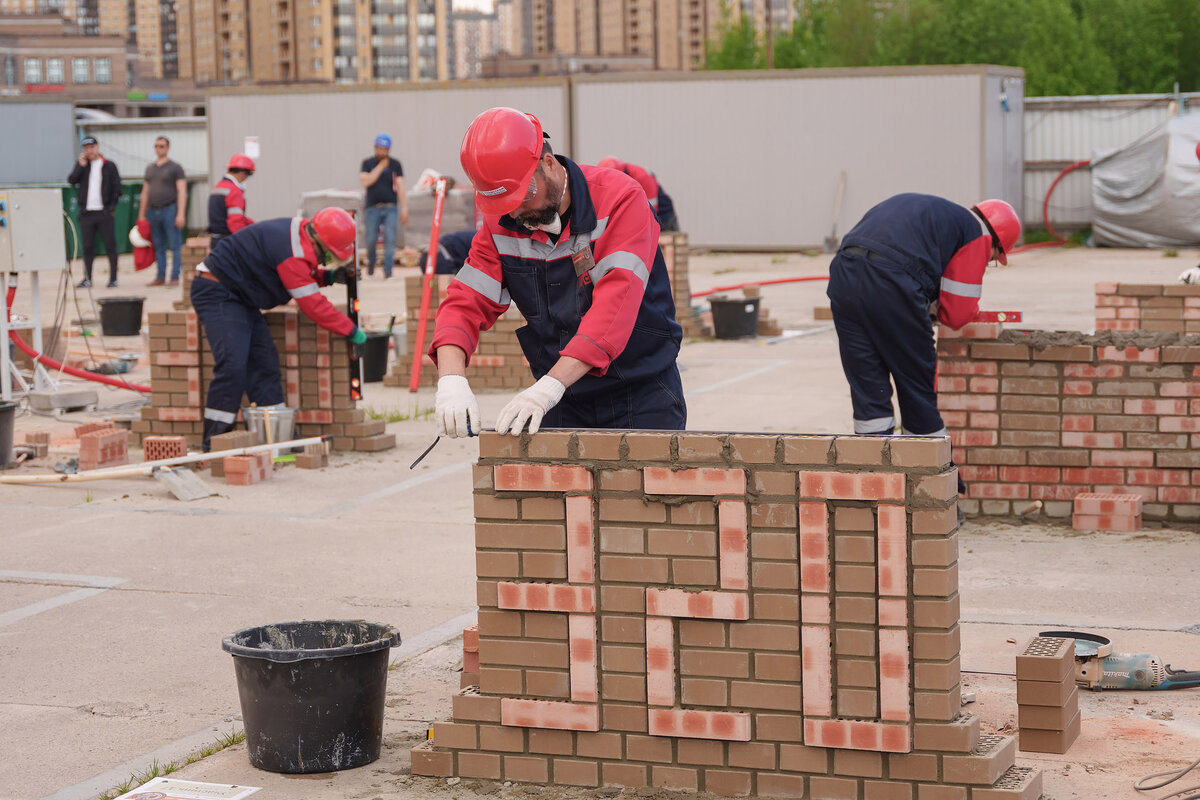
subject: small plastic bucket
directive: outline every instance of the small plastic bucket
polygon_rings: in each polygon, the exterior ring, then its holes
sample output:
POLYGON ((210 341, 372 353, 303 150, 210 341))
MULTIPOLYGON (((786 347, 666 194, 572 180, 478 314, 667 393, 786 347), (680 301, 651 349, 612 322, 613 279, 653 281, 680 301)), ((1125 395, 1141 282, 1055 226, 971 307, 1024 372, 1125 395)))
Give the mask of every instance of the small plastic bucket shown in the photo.
POLYGON ((0 467, 7 466, 13 460, 13 449, 16 411, 18 407, 17 402, 5 401, 0 401, 0 467))
POLYGON ((138 335, 141 329, 144 298, 140 297, 99 298, 101 327, 104 336, 129 336, 138 335))
POLYGON ((250 407, 242 409, 243 418, 248 431, 256 435, 256 444, 268 444, 293 440, 296 410, 290 408, 250 407))
POLYGON ((366 332, 367 339, 363 344, 363 383, 382 381, 387 371, 389 347, 391 335, 386 332, 366 332))
POLYGON ((711 298, 710 303, 715 337, 719 339, 732 339, 757 336, 760 297, 746 297, 737 299, 721 298, 711 298))
POLYGON ((337 771, 366 765, 380 758, 389 649, 401 643, 399 632, 391 626, 363 621, 332 620, 287 622, 240 630, 222 640, 222 648, 233 655, 249 758, 254 767, 279 773, 313 773, 337 771))

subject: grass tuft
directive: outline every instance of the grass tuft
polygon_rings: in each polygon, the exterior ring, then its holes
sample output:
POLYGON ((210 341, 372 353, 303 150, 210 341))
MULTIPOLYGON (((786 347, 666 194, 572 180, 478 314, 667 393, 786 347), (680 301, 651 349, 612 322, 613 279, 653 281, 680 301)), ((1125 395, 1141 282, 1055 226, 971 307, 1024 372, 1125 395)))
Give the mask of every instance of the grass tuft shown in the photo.
POLYGON ((245 740, 245 732, 232 729, 228 734, 221 734, 214 743, 206 746, 183 759, 161 765, 156 758, 146 770, 134 774, 121 784, 97 796, 97 800, 112 800, 145 783, 154 778, 167 776, 182 768, 245 740))

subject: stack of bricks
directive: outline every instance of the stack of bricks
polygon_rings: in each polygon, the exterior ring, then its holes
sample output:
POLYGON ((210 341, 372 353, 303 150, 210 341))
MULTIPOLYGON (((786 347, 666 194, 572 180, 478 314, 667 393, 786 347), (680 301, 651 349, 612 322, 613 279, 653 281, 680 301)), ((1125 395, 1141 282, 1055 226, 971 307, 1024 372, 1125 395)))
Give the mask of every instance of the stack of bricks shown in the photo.
POLYGON ((295 463, 298 468, 305 469, 317 469, 327 467, 329 463, 329 442, 305 445, 303 451, 295 456, 295 463))
MULTIPOLYGON (((481 333, 477 349, 472 356, 466 373, 472 387, 515 391, 531 385, 533 380, 516 336, 516 331, 526 323, 513 304, 496 322, 490 330, 481 333)), ((397 360, 384 380, 386 386, 408 386, 411 378, 412 362, 412 349, 416 343, 424 276, 410 276, 405 279, 406 299, 405 327, 409 352, 397 354, 397 360)), ((436 311, 454 277, 450 275, 434 275, 423 348, 427 351, 433 335, 436 311)), ((420 385, 427 387, 437 386, 437 370, 431 359, 423 354, 420 385)))
POLYGON ((1095 286, 1095 330, 1170 332, 1185 334, 1200 333, 1200 285, 1168 284, 1121 284, 1109 282, 1098 282, 1095 286))
POLYGON ((1142 529, 1143 497, 1135 494, 1112 494, 1082 493, 1075 496, 1072 520, 1072 527, 1077 530, 1091 530, 1125 532, 1135 532, 1142 529))
MULTIPOLYGON (((257 445, 257 436, 246 430, 235 430, 213 436, 210 441, 210 451, 216 452, 228 450, 236 450, 257 445)), ((211 477, 225 477, 224 459, 218 458, 211 461, 211 477)))
POLYGON ((195 268, 207 255, 209 251, 209 238, 205 236, 187 238, 182 248, 181 293, 181 300, 175 302, 173 307, 177 310, 186 310, 191 308, 190 293, 191 286, 195 273, 195 268))
POLYGON ((1064 754, 1079 735, 1081 727, 1081 716, 1075 679, 1074 639, 1058 637, 1033 637, 1016 658, 1019 746, 1022 751, 1064 754))
POLYGON ((938 403, 954 447, 955 459, 967 488, 967 498, 960 503, 966 513, 1008 514, 1032 500, 1042 500, 1048 516, 1070 518, 1073 498, 1080 493, 1135 494, 1144 499, 1143 514, 1150 519, 1193 522, 1200 519, 1200 367, 1200 336, 1177 337, 1164 333, 1140 336, 1111 331, 1088 336, 1073 332, 1001 332, 999 324, 968 325, 955 339, 944 333, 938 338, 938 403))
POLYGON ((479 655, 479 638, 478 625, 473 625, 463 630, 463 655, 460 688, 465 689, 469 687, 474 687, 479 685, 480 660, 479 655))
MULTIPOLYGON (((348 349, 342 337, 335 336, 294 310, 269 311, 264 314, 280 357, 285 405, 297 410, 295 432, 297 438, 332 435, 334 450, 378 451, 395 446, 394 434, 386 433, 384 420, 369 421, 349 396, 350 366, 348 349)), ((152 394, 151 405, 142 409, 142 418, 133 422, 132 430, 139 435, 182 435, 192 448, 202 444, 204 393, 213 376, 213 358, 194 311, 149 314, 152 394)))
MULTIPOLYGON (((770 311, 759 302, 758 312, 757 336, 778 336, 782 334, 782 329, 778 322, 770 316, 770 311)), ((761 286, 745 286, 742 291, 745 298, 761 297, 761 286)))
POLYGON ((48 455, 51 438, 49 432, 25 432, 23 436, 22 446, 33 450, 33 457, 38 458, 44 457, 48 455))
POLYGON ((224 459, 224 471, 226 483, 230 485, 251 485, 269 479, 273 476, 273 459, 270 451, 262 451, 244 455, 230 456, 224 459))
POLYGON ((145 461, 154 461, 187 456, 188 450, 186 437, 181 436, 147 436, 142 439, 143 457, 145 461))
POLYGON ((128 431, 113 427, 111 423, 104 423, 86 423, 75 428, 75 434, 79 441, 78 470, 84 471, 128 464, 128 431))
POLYGON ((555 431, 517 439, 484 432, 474 473, 481 684, 454 697, 452 721, 435 724, 433 741, 412 750, 413 773, 580 786, 662 787, 718 794, 878 799, 1037 800, 1043 787, 1040 769, 1016 766, 1013 738, 980 735, 979 718, 961 711, 956 477, 945 438, 555 431))
POLYGON ((688 234, 680 232, 661 232, 659 242, 671 285, 673 298, 676 309, 676 319, 682 328, 684 337, 712 336, 711 326, 706 326, 692 305, 691 298, 688 258, 688 234))

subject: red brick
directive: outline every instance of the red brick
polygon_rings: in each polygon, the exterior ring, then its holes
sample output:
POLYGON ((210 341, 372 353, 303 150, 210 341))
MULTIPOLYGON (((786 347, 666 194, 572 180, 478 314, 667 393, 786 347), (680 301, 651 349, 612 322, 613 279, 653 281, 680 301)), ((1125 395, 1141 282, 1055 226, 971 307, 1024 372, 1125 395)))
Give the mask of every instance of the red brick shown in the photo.
POLYGON ((1159 359, 1159 352, 1158 348, 1148 349, 1143 349, 1133 346, 1123 348, 1107 346, 1099 346, 1097 350, 1097 356, 1102 361, 1135 361, 1145 363, 1157 363, 1159 359))
POLYGON ((901 473, 847 473, 802 471, 799 473, 800 485, 799 496, 828 499, 881 500, 894 500, 903 501, 905 497, 905 475, 901 473))
POLYGON ((1122 448, 1124 444, 1124 436, 1120 433, 1097 433, 1063 432, 1062 437, 1062 446, 1067 447, 1081 447, 1090 449, 1097 448, 1122 448))
POLYGON ((554 492, 591 491, 593 484, 591 473, 583 467, 577 466, 526 464, 507 464, 495 466, 495 486, 497 491, 531 491, 554 492))
POLYGON ((670 495, 744 495, 746 490, 746 480, 745 471, 740 469, 727 469, 703 468, 674 470, 660 467, 645 467, 645 494, 670 495))
POLYGON ((1072 519, 1072 527, 1076 530, 1089 530, 1123 532, 1135 532, 1142 529, 1142 519, 1140 515, 1133 516, 1073 514, 1072 519))

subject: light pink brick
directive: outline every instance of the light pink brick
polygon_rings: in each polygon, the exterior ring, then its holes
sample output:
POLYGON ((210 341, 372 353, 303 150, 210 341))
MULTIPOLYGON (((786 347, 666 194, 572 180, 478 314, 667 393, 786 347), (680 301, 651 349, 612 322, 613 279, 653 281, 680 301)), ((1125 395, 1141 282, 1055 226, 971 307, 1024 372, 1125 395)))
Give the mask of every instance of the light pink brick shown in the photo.
POLYGON ((731 741, 749 741, 751 736, 750 715, 746 713, 705 711, 676 709, 649 709, 649 731, 650 736, 663 736, 731 741))
POLYGON ((1105 361, 1120 361, 1150 363, 1158 363, 1160 350, 1156 348, 1146 349, 1140 349, 1134 346, 1126 347, 1101 346, 1097 348, 1097 353, 1100 360, 1105 361))
POLYGON ((647 588, 646 593, 646 614, 653 616, 714 619, 745 620, 749 618, 749 602, 748 595, 744 593, 709 591, 690 592, 678 589, 667 589, 647 588))
POLYGON ((1143 497, 1132 494, 1099 493, 1091 492, 1076 495, 1074 499, 1073 510, 1075 514, 1098 515, 1119 515, 1130 516, 1142 514, 1143 497))
POLYGON ((1129 398, 1124 401, 1125 414, 1142 415, 1183 415, 1188 413, 1188 404, 1187 400, 1129 398))
POLYGON ((571 614, 568 619, 570 667, 571 700, 577 702, 596 702, 598 698, 597 645, 596 616, 592 615, 571 614))
POLYGON ((500 582, 497 587, 498 597, 498 607, 502 609, 536 611, 547 611, 565 613, 595 613, 594 587, 590 586, 573 586, 559 584, 500 582))
POLYGON ((828 521, 828 510, 824 502, 805 503, 798 503, 799 510, 801 590, 808 592, 828 592, 830 587, 830 563, 828 521))
POLYGON ((746 589, 748 585, 748 547, 747 512, 744 500, 721 500, 718 504, 719 550, 720 584, 723 589, 746 589))
POLYGON ((515 698, 501 698, 501 724, 510 726, 582 731, 599 731, 599 707, 594 704, 581 704, 553 701, 534 700, 515 698))
POLYGON ((911 685, 909 666, 909 639, 907 629, 885 629, 881 628, 878 632, 879 654, 879 688, 880 718, 885 721, 907 722, 910 718, 909 705, 909 696, 911 685))
POLYGON ((1076 530, 1087 530, 1121 532, 1136 532, 1142 530, 1142 518, 1140 514, 1132 516, 1118 515, 1105 515, 1073 514, 1072 519, 1072 527, 1076 530))
POLYGON ((801 596, 800 602, 801 620, 806 624, 818 625, 831 623, 831 616, 830 597, 826 594, 806 594, 801 596))
POLYGON ((800 496, 808 498, 845 499, 858 500, 880 500, 905 501, 905 477, 903 473, 861 473, 809 472, 805 471, 799 473, 800 496))
POLYGON ((734 469, 700 468, 674 470, 660 467, 648 467, 644 469, 645 490, 646 494, 659 495, 698 495, 705 496, 728 495, 744 495, 746 490, 745 470, 734 469))
POLYGON ((580 583, 593 583, 595 574, 593 499, 587 496, 578 495, 566 497, 566 540, 568 581, 580 583))
POLYGON ((823 626, 806 626, 801 629, 802 680, 801 684, 803 708, 805 716, 829 716, 832 712, 832 657, 830 628, 823 626))
POLYGON ((878 562, 878 588, 880 596, 905 596, 907 592, 907 523, 905 506, 882 505, 878 506, 877 558, 878 562))
POLYGON ((578 466, 522 464, 509 464, 494 466, 494 483, 496 491, 553 492, 591 491, 593 487, 592 475, 586 468, 578 466))
POLYGON ((647 700, 649 705, 670 706, 675 705, 675 664, 673 623, 671 619, 650 617, 645 621, 646 639, 647 700))
POLYGON ((804 744, 811 747, 824 747, 904 753, 911 752, 911 731, 907 725, 888 724, 851 720, 805 720, 804 744))
POLYGON ((903 598, 882 598, 878 599, 878 624, 882 627, 906 627, 908 622, 907 601, 903 598))

